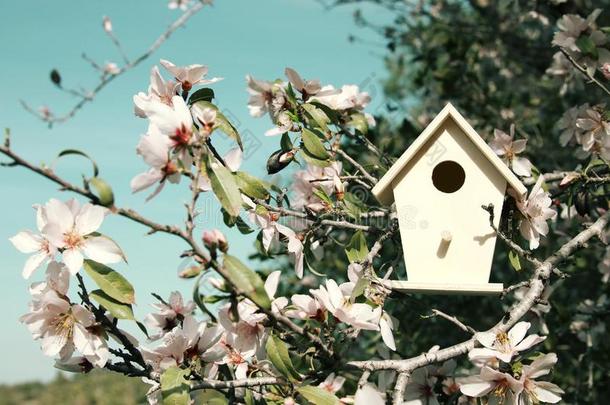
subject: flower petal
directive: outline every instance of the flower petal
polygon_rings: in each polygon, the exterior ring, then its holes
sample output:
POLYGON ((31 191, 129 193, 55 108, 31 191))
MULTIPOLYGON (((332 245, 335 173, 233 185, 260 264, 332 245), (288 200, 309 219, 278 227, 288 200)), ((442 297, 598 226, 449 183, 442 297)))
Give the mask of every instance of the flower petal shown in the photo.
POLYGON ((82 246, 83 252, 90 258, 95 261, 106 264, 109 263, 117 263, 124 259, 123 253, 117 244, 107 237, 100 236, 98 237, 90 237, 86 239, 82 246))

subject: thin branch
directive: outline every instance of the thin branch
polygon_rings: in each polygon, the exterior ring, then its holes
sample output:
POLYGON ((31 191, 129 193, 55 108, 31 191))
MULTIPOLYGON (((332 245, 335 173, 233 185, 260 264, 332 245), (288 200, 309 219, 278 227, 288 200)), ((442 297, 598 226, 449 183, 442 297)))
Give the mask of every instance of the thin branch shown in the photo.
POLYGON ((256 198, 255 202, 270 211, 278 213, 284 216, 289 216, 309 220, 318 224, 348 229, 359 230, 366 232, 378 232, 377 228, 367 225, 355 224, 351 222, 326 219, 318 220, 304 212, 296 211, 280 207, 274 206, 264 201, 256 198))
POLYGON ((393 393, 393 405, 399 405, 403 404, 404 396, 406 387, 409 379, 410 373, 406 372, 401 372, 398 376, 396 381, 395 386, 393 393))
POLYGON ((204 389, 221 389, 245 387, 251 387, 269 385, 290 385, 290 383, 283 379, 275 377, 259 377, 257 378, 246 378, 242 379, 225 381, 221 380, 206 380, 193 382, 191 385, 191 391, 194 391, 204 389))
POLYGON ((352 165, 361 172, 364 177, 374 186, 376 184, 378 180, 373 176, 361 165, 355 160, 351 157, 345 152, 341 149, 337 149, 336 152, 340 155, 352 165))
POLYGON ((531 263, 535 266, 539 266, 541 263, 538 259, 533 256, 532 252, 523 248, 513 241, 496 227, 494 223, 495 216, 494 211, 494 204, 488 204, 481 207, 484 210, 489 213, 489 220, 490 226, 495 232, 500 239, 508 245, 510 249, 531 263))
MULTIPOLYGON (((554 182, 563 180, 566 176, 571 175, 581 176, 581 173, 574 171, 562 171, 558 172, 553 172, 542 174, 540 175, 545 182, 554 182)), ((534 185, 539 178, 529 177, 522 180, 523 184, 528 186, 530 185, 534 185)))
MULTIPOLYGON (((145 373, 147 377, 150 372, 149 368, 144 360, 141 353, 133 344, 129 339, 106 315, 103 310, 94 305, 91 301, 83 279, 80 273, 76 273, 80 291, 79 295, 82 301, 91 309, 95 316, 97 321, 106 327, 109 333, 116 337, 129 353, 129 355, 125 354, 121 355, 125 360, 135 363, 144 369, 142 371, 134 367, 131 372, 145 373)), ((131 365, 126 363, 126 367, 131 365)))
MULTIPOLYGON (((175 226, 158 224, 142 216, 133 210, 120 208, 115 206, 110 207, 111 211, 151 228, 151 232, 163 232, 177 236, 186 241, 193 251, 194 255, 203 260, 207 260, 206 254, 202 247, 196 242, 194 238, 185 231, 175 226)), ((90 199, 92 203, 99 204, 97 197, 89 191, 74 185, 56 175, 50 170, 39 167, 32 164, 14 153, 10 148, 10 141, 7 136, 4 146, 0 146, 0 152, 13 160, 9 166, 22 166, 62 186, 62 190, 68 190, 74 192, 90 199)), ((335 354, 324 343, 318 336, 311 333, 296 324, 288 318, 280 314, 277 314, 266 308, 258 307, 263 312, 277 323, 290 330, 304 337, 310 341, 317 347, 329 358, 333 358, 335 354)), ((230 283, 230 279, 226 270, 215 261, 211 261, 211 266, 230 283)), ((236 290, 237 293, 251 299, 250 295, 242 291, 236 290)))
POLYGON ((592 82, 602 89, 607 95, 610 95, 610 91, 608 88, 592 75, 590 74, 586 68, 582 66, 566 51, 562 48, 559 49, 565 57, 571 62, 573 66, 592 82))
POLYGON ((66 114, 59 116, 48 116, 42 115, 28 105, 25 101, 21 101, 22 106, 29 112, 51 126, 56 123, 63 123, 75 116, 77 112, 81 109, 88 103, 94 100, 98 93, 102 90, 115 79, 128 71, 130 71, 152 55, 164 42, 168 40, 175 31, 186 24, 187 21, 201 10, 208 2, 200 0, 187 10, 166 29, 152 44, 144 53, 132 61, 123 66, 116 74, 102 76, 96 87, 86 95, 81 96, 81 98, 66 114))
POLYGON ((462 330, 466 332, 474 335, 477 331, 475 329, 467 325, 466 325, 460 321, 454 316, 449 315, 437 309, 432 309, 432 316, 438 316, 443 318, 454 324, 460 328, 462 330))
MULTIPOLYGON (((90 199, 92 203, 99 204, 99 200, 92 192, 69 182, 56 175, 51 169, 37 166, 25 160, 11 150, 9 146, 5 145, 0 147, 0 153, 12 159, 12 163, 4 164, 12 167, 16 166, 20 166, 38 174, 61 186, 61 191, 71 191, 90 199)), ((108 209, 117 214, 123 216, 150 228, 150 233, 161 232, 172 234, 180 237, 184 239, 185 235, 181 229, 175 226, 160 224, 148 219, 131 209, 113 206, 108 209)))

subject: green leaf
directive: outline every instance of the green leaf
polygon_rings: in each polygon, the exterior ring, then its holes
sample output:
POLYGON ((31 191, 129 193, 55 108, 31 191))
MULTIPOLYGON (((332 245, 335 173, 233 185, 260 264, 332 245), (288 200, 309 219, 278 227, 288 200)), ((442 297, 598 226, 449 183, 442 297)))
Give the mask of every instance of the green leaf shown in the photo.
POLYGON ((79 150, 73 149, 67 149, 62 151, 58 154, 57 159, 58 159, 64 156, 71 155, 76 155, 84 157, 90 161, 93 167, 93 176, 91 177, 97 177, 99 173, 99 171, 98 167, 96 163, 90 156, 83 152, 79 150))
POLYGON ((369 252, 365 237, 362 231, 358 230, 359 231, 355 232, 350 241, 347 245, 345 251, 347 256, 350 263, 356 262, 360 262, 365 260, 369 252))
POLYGON ((207 160, 207 172, 213 191, 221 204, 228 214, 234 217, 238 216, 240 212, 242 204, 242 200, 240 191, 231 171, 219 163, 213 158, 209 156, 207 160))
POLYGON ((312 104, 304 103, 302 106, 305 111, 310 118, 316 123, 318 127, 325 131, 328 131, 328 124, 330 121, 329 117, 324 113, 324 111, 312 104))
POLYGON ((322 160, 327 160, 330 156, 323 143, 318 136, 313 132, 305 128, 304 127, 302 134, 302 138, 304 146, 308 153, 312 156, 316 158, 322 160))
POLYGON ((312 191, 312 193, 322 201, 332 207, 333 203, 332 199, 328 195, 325 190, 320 187, 315 187, 312 191))
POLYGON ((301 155, 308 164, 314 165, 320 167, 327 167, 331 164, 330 160, 321 160, 307 152, 306 150, 302 149, 301 151, 301 155))
POLYGON ((111 207, 114 203, 114 196, 113 191, 110 185, 104 180, 98 177, 94 177, 89 180, 89 185, 93 187, 95 191, 94 193, 98 199, 100 204, 106 207, 111 207))
POLYGON ((520 259, 518 255, 518 254, 511 250, 508 254, 509 261, 512 267, 517 271, 521 271, 522 267, 521 266, 520 259))
POLYGON ((122 303, 131 304, 135 302, 135 294, 133 286, 119 273, 112 269, 102 264, 89 259, 85 259, 83 266, 86 272, 107 295, 122 303))
POLYGON ((243 146, 241 138, 237 130, 226 117, 225 115, 221 113, 217 106, 208 101, 197 101, 197 103, 195 103, 203 108, 210 108, 216 110, 216 122, 215 129, 219 129, 228 136, 236 141, 241 150, 243 151, 243 146))
POLYGON ((322 388, 315 386, 304 386, 296 389, 306 400, 315 405, 339 405, 340 403, 339 399, 328 391, 322 388))
POLYGON ((271 302, 264 288, 263 282, 259 275, 247 267, 235 257, 227 254, 225 254, 223 263, 225 272, 224 276, 228 279, 229 282, 237 288, 240 292, 244 294, 254 302, 261 307, 267 309, 271 308, 271 302))
POLYGON ((575 43, 578 48, 586 55, 592 56, 594 58, 598 58, 598 53, 597 48, 595 42, 591 38, 586 36, 581 36, 583 37, 578 38, 575 43))
POLYGON ((205 101, 210 102, 214 99, 215 95, 213 90, 210 88, 202 88, 192 93, 192 94, 189 99, 188 103, 191 105, 199 101, 205 101))
POLYGON ((349 126, 354 128, 365 135, 368 131, 369 127, 368 122, 365 115, 361 113, 356 113, 351 115, 351 120, 346 124, 349 126))
POLYGON ((135 320, 135 319, 131 305, 125 304, 118 301, 109 296, 101 290, 95 290, 89 293, 89 297, 95 301, 109 311, 111 315, 118 319, 135 320))
POLYGON ((261 180, 245 172, 239 171, 234 173, 234 177, 241 192, 252 198, 268 200, 270 196, 269 192, 261 180))
POLYGON ((301 377, 295 368, 289 355, 288 349, 285 343, 275 335, 271 335, 268 339, 266 345, 266 351, 269 359, 280 373, 292 381, 299 380, 301 377))
POLYGON ((188 405, 190 402, 190 398, 189 394, 190 388, 189 384, 186 379, 191 370, 187 369, 181 369, 175 366, 169 368, 162 373, 160 379, 162 396, 164 405, 188 405))
POLYGON ((239 216, 235 217, 230 216, 224 208, 220 208, 223 215, 223 220, 226 226, 231 227, 237 226, 237 229, 243 234, 249 234, 255 231, 239 216))
POLYGON ((295 147, 294 146, 292 142, 288 133, 283 133, 281 139, 281 148, 283 152, 286 152, 291 150, 295 147))
POLYGON ((229 403, 224 394, 218 391, 210 389, 206 389, 204 390, 200 390, 195 392, 193 396, 194 396, 196 400, 195 404, 216 405, 228 405, 229 403))

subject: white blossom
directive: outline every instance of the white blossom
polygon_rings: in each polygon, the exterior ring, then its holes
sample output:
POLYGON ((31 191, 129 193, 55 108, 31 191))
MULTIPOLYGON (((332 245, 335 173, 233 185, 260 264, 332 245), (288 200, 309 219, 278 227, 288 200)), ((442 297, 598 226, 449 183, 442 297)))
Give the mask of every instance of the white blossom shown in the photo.
POLYGON ((491 148, 517 175, 525 177, 531 176, 532 163, 526 158, 517 156, 518 154, 523 152, 525 149, 527 141, 526 139, 514 140, 514 125, 511 125, 510 130, 510 135, 498 129, 494 129, 494 139, 489 144, 491 148))
POLYGON ((29 230, 25 230, 18 233, 9 239, 16 249, 24 253, 32 253, 25 263, 22 274, 25 279, 29 278, 34 271, 46 262, 48 262, 56 256, 57 249, 42 232, 47 224, 46 219, 42 211, 42 206, 36 206, 36 212, 37 226, 39 233, 37 234, 29 230))
POLYGON ((171 62, 163 59, 159 61, 163 67, 174 76, 174 77, 181 85, 183 91, 190 91, 193 86, 200 85, 213 84, 224 79, 220 78, 204 79, 208 72, 208 67, 204 65, 194 64, 181 67, 175 65, 171 62))
POLYGON ((169 106, 173 106, 172 98, 177 94, 180 84, 172 80, 166 81, 164 79, 161 75, 157 66, 155 66, 151 69, 150 80, 150 84, 147 93, 140 92, 133 97, 135 114, 140 117, 145 118, 146 114, 145 110, 147 105, 153 101, 160 102, 169 106))
POLYGON ((250 95, 248 103, 249 114, 254 117, 260 117, 269 112, 272 117, 286 104, 285 83, 272 82, 256 79, 249 75, 246 76, 247 86, 247 90, 250 95))
POLYGON ((293 318, 305 320, 314 319, 321 321, 325 320, 325 313, 324 308, 318 300, 308 295, 300 294, 296 294, 291 297, 291 302, 295 309, 288 309, 286 312, 286 316, 293 318))
POLYGON ((549 230, 547 220, 552 219, 557 215, 556 211, 550 208, 553 202, 549 195, 542 188, 543 177, 541 175, 530 192, 528 198, 524 200, 518 198, 516 203, 517 207, 523 216, 520 226, 520 231, 524 238, 528 240, 530 249, 536 249, 539 245, 540 235, 546 236, 549 230))
POLYGON ((54 290, 50 289, 38 298, 38 302, 31 307, 31 311, 20 318, 21 322, 25 324, 35 340, 41 340, 41 347, 44 354, 51 357, 56 356, 63 360, 70 358, 75 349, 85 356, 87 360, 97 367, 104 367, 109 357, 109 351, 105 340, 95 332, 95 316, 83 306, 78 304, 71 304, 66 298, 61 296, 54 290))
POLYGON ((558 403, 561 399, 561 395, 565 392, 555 384, 547 381, 536 381, 537 378, 548 375, 557 361, 557 357, 555 353, 550 353, 536 358, 530 365, 524 365, 521 373, 520 382, 523 386, 523 390, 518 397, 518 401, 519 405, 532 405, 540 403, 558 403))
POLYGON ((332 394, 334 394, 340 390, 345 382, 345 378, 341 376, 335 376, 335 373, 330 373, 324 381, 317 386, 324 389, 332 394))
POLYGON ((293 180, 291 202, 292 207, 296 209, 306 208, 317 212, 322 211, 327 209, 326 203, 313 193, 318 188, 322 189, 327 195, 332 195, 337 188, 342 189, 343 187, 340 177, 342 170, 342 166, 341 162, 333 162, 332 164, 324 168, 308 164, 306 168, 295 172, 293 176, 293 180))
POLYGON ((386 405, 385 394, 381 392, 373 385, 368 383, 357 389, 354 398, 354 405, 386 405))
POLYGON ((184 318, 181 326, 176 326, 169 332, 163 336, 162 343, 158 346, 152 349, 143 347, 141 349, 142 354, 146 362, 152 366, 154 370, 164 370, 170 367, 176 366, 181 364, 185 361, 192 361, 200 358, 205 361, 210 362, 217 360, 219 357, 215 347, 221 336, 222 330, 216 326, 208 326, 203 322, 197 322, 191 315, 184 318))
POLYGON ((584 113, 584 117, 576 119, 576 125, 581 131, 577 136, 577 140, 582 146, 584 151, 590 153, 598 153, 605 157, 610 156, 610 122, 606 120, 600 111, 601 107, 597 108, 588 108, 584 113))
POLYGON ((172 142, 167 136, 161 134, 155 126, 150 125, 148 134, 142 136, 136 149, 137 152, 150 167, 147 171, 135 176, 131 181, 130 186, 133 193, 138 192, 150 187, 156 183, 160 183, 152 194, 147 197, 148 201, 160 192, 168 181, 172 183, 179 183, 181 176, 177 162, 171 158, 170 153, 172 142))
POLYGON ((508 333, 502 332, 497 333, 491 332, 480 332, 475 335, 476 340, 483 345, 483 348, 475 348, 470 351, 468 355, 469 359, 477 364, 486 364, 489 360, 497 359, 507 363, 511 361, 513 357, 519 353, 529 349, 535 345, 545 340, 547 337, 542 337, 535 334, 526 337, 527 332, 532 325, 528 322, 518 322, 518 323, 510 329, 508 333))
POLYGON ((339 111, 351 109, 357 110, 359 111, 364 109, 371 101, 370 95, 366 92, 361 92, 357 85, 344 85, 338 90, 331 85, 323 86, 320 92, 322 94, 311 98, 309 101, 316 101, 323 104, 332 109, 339 111))
POLYGON ((272 243, 278 240, 280 234, 288 239, 287 249, 289 253, 293 255, 295 266, 295 272, 299 278, 303 278, 304 262, 304 247, 301 240, 295 231, 277 222, 280 216, 261 207, 257 207, 252 200, 244 196, 242 196, 245 203, 252 208, 248 212, 250 221, 259 227, 262 231, 262 242, 264 250, 269 252, 272 243))
POLYGON ((484 365, 479 375, 465 378, 457 380, 460 384, 460 389, 462 393, 471 397, 482 397, 489 394, 490 404, 517 404, 516 400, 518 395, 523 389, 523 384, 519 381, 509 374, 498 371, 484 365))
POLYGON ((72 274, 76 274, 82 266, 85 255, 97 262, 105 264, 118 262, 124 259, 121 249, 109 238, 92 234, 99 229, 108 211, 106 208, 88 203, 81 206, 76 200, 71 200, 65 203, 55 199, 50 199, 43 208, 42 215, 47 220, 42 232, 50 242, 62 252, 62 259, 72 274))
POLYGON ((364 303, 354 303, 350 301, 352 284, 346 283, 339 286, 333 279, 327 279, 325 284, 314 290, 310 290, 311 294, 318 299, 323 306, 328 311, 340 321, 359 329, 370 330, 379 330, 378 320, 380 315, 369 305, 364 303))
POLYGON ((151 336, 151 340, 156 340, 171 330, 188 317, 190 317, 195 309, 195 304, 192 300, 185 303, 182 296, 177 290, 171 293, 167 302, 163 302, 153 303, 152 306, 156 311, 147 315, 144 320, 144 323, 153 330, 159 333, 151 336))

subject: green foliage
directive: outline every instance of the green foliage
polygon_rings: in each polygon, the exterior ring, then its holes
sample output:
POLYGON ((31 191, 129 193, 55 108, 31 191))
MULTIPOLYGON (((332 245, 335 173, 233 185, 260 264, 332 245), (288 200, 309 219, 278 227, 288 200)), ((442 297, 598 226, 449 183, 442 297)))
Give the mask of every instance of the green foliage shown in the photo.
POLYGON ((117 301, 126 304, 131 304, 135 303, 135 294, 133 286, 119 273, 107 266, 89 259, 84 261, 83 267, 85 271, 106 294, 117 301))
POLYGON ((115 318, 120 319, 135 320, 135 319, 131 305, 120 302, 111 297, 102 290, 95 290, 89 293, 89 297, 96 302, 108 310, 115 318))
POLYGON ((235 179, 230 170, 225 167, 215 160, 211 155, 206 160, 206 169, 213 191, 224 209, 230 216, 234 217, 238 216, 242 205, 242 200, 240 191, 235 179))
POLYGON ((160 378, 161 386, 161 391, 164 405, 188 405, 190 402, 190 394, 189 396, 190 387, 186 379, 190 372, 188 369, 183 369, 174 366, 169 368, 162 373, 160 378))
POLYGON ((289 354, 288 348, 284 342, 275 335, 271 335, 267 341, 266 346, 266 351, 269 359, 280 373, 285 377, 293 381, 295 380, 299 380, 301 377, 295 368, 289 354))
POLYGON ((314 405, 339 405, 340 403, 338 398, 333 394, 322 388, 315 386, 305 386, 297 388, 297 391, 310 403, 314 405))
POLYGON ((233 256, 226 254, 224 257, 223 264, 226 274, 227 279, 234 285, 239 292, 244 294, 254 302, 264 308, 270 308, 271 304, 270 300, 264 288, 264 284, 259 275, 243 264, 240 260, 233 256))

